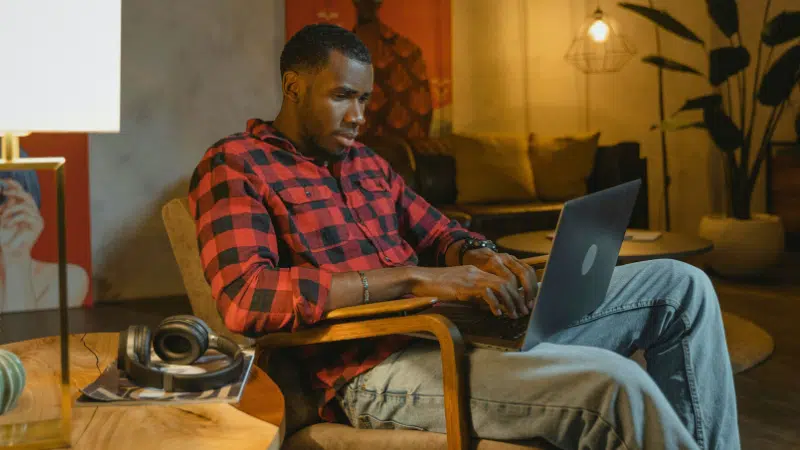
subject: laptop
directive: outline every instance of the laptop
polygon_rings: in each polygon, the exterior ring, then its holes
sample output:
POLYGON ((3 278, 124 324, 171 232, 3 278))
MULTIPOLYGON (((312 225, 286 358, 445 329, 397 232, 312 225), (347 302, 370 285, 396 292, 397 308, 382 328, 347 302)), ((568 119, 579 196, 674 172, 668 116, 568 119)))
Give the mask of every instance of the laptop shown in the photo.
POLYGON ((642 180, 634 180, 565 202, 558 220, 552 246, 539 287, 535 306, 531 314, 516 319, 495 316, 478 305, 456 302, 439 302, 424 312, 441 314, 451 319, 467 342, 474 346, 506 351, 526 351, 595 310, 605 299, 642 180))

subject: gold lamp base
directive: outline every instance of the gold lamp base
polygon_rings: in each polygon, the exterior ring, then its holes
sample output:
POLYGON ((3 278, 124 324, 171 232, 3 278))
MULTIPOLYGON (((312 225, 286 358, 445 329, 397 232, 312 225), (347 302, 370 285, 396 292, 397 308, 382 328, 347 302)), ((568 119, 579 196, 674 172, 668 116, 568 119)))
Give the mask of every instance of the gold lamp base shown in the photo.
POLYGON ((2 137, 2 150, 0 154, 0 170, 7 171, 38 170, 49 170, 54 172, 57 189, 58 272, 59 276, 60 349, 61 357, 61 399, 60 418, 0 425, 0 449, 50 449, 71 447, 71 418, 72 402, 70 392, 67 287, 65 196, 65 176, 64 171, 65 157, 49 157, 21 158, 19 150, 19 137, 28 133, 4 133, 2 137))

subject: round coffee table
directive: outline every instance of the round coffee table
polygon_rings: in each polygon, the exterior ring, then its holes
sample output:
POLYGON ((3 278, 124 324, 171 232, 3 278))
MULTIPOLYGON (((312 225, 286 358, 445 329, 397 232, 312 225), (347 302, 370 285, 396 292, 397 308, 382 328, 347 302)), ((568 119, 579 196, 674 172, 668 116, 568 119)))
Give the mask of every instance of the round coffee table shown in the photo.
MULTIPOLYGON (((194 450, 227 448, 262 450, 280 448, 284 415, 283 404, 284 398, 277 386, 260 367, 254 364, 239 404, 220 403, 132 406, 73 406, 70 438, 72 449, 88 449, 107 448, 136 450, 161 448, 194 450)), ((17 406, 0 418, 0 434, 7 432, 6 425, 35 421, 52 421, 60 416, 60 342, 58 337, 48 337, 0 345, 20 357, 27 372, 27 381, 17 406)), ((117 333, 88 333, 82 341, 83 334, 69 335, 71 388, 70 396, 73 401, 80 395, 78 388, 89 383, 99 375, 98 366, 103 369, 114 360, 117 354, 117 333)), ((12 431, 19 429, 27 435, 31 434, 30 427, 14 425, 12 431)))
MULTIPOLYGON (((672 232, 662 232, 661 236, 651 241, 641 241, 625 240, 621 246, 619 258, 620 263, 626 263, 661 258, 669 258, 678 259, 704 253, 712 250, 713 246, 711 241, 698 237, 672 232)), ((505 236, 497 240, 498 247, 502 250, 516 255, 520 257, 549 254, 552 244, 552 230, 542 230, 505 236)))

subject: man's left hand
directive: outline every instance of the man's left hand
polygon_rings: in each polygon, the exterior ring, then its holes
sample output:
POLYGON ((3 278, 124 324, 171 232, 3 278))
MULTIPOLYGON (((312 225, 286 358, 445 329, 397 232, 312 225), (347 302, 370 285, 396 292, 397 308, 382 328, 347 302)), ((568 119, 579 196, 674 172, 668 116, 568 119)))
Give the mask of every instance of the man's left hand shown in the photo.
MULTIPOLYGON (((531 266, 522 262, 512 255, 505 253, 496 253, 489 249, 476 249, 468 251, 464 254, 463 264, 475 266, 482 270, 506 279, 513 292, 518 292, 522 295, 515 296, 517 303, 517 311, 524 315, 528 315, 533 309, 538 287, 538 281, 535 269, 531 266)), ((514 319, 513 312, 508 314, 514 319)))

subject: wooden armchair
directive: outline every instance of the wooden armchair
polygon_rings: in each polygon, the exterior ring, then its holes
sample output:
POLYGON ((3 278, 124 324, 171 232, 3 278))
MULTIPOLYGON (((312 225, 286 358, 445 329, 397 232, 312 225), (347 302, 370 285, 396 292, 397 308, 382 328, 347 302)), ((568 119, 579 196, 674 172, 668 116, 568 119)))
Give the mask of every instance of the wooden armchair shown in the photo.
MULTIPOLYGON (((280 349, 306 345, 395 334, 432 334, 439 341, 442 359, 447 434, 405 430, 363 430, 340 424, 316 423, 291 429, 282 449, 369 449, 379 446, 384 450, 404 449, 408 448, 462 450, 473 448, 482 450, 551 449, 548 443, 507 443, 480 439, 471 442, 468 402, 464 377, 465 346, 461 334, 451 321, 443 316, 424 312, 408 315, 432 304, 435 298, 412 298, 338 309, 329 313, 314 327, 294 333, 272 333, 255 341, 233 333, 226 329, 214 305, 209 286, 204 277, 197 247, 194 222, 190 216, 186 198, 172 199, 162 209, 162 215, 176 259, 180 268, 194 314, 206 321, 214 331, 231 337, 245 345, 256 345, 259 352, 259 367, 265 368, 271 353, 280 349)), ((302 393, 293 395, 296 400, 291 401, 292 393, 286 392, 287 387, 276 379, 286 399, 286 410, 297 406, 292 403, 304 401, 302 393)), ((547 257, 535 257, 524 260, 530 265, 543 265, 547 257)))

